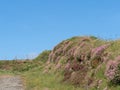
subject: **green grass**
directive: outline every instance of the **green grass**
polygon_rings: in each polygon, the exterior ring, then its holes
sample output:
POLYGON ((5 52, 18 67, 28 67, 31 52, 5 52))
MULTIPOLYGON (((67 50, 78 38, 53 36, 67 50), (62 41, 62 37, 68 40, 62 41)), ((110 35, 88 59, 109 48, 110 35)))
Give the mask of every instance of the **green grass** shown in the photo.
POLYGON ((59 74, 55 75, 54 73, 48 73, 50 74, 46 73, 48 74, 42 73, 41 67, 37 68, 36 68, 30 71, 26 72, 22 74, 23 77, 26 81, 26 90, 82 90, 84 89, 76 88, 72 85, 66 84, 60 81, 62 81, 62 77, 61 74, 57 75, 59 74))
POLYGON ((3 75, 15 75, 13 72, 4 70, 0 70, 0 76, 3 75))
POLYGON ((111 87, 110 90, 120 90, 120 86, 115 86, 117 87, 111 87))

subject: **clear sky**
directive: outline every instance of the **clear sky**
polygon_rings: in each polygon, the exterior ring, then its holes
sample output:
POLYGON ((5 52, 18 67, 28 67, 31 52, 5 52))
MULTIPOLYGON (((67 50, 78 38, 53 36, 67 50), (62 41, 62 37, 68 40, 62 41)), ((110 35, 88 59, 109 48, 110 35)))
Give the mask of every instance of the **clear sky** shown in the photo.
POLYGON ((47 49, 51 49, 57 44, 63 40, 73 36, 93 35, 104 38, 111 39, 116 38, 120 38, 120 0, 0 0, 0 59, 12 59, 16 57, 21 58, 23 58, 29 56, 34 56, 47 49))

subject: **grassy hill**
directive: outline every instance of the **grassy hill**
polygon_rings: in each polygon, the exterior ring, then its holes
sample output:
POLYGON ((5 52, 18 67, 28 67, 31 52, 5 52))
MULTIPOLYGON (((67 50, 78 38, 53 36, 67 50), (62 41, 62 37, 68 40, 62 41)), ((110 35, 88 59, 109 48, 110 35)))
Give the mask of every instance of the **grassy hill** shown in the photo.
POLYGON ((0 74, 7 74, 20 75, 24 78, 24 82, 26 87, 26 90, 120 90, 120 40, 102 40, 93 36, 88 36, 90 37, 85 36, 87 37, 73 37, 69 39, 63 41, 56 46, 55 46, 53 50, 46 50, 42 52, 39 56, 32 60, 24 60, 0 61, 0 74))

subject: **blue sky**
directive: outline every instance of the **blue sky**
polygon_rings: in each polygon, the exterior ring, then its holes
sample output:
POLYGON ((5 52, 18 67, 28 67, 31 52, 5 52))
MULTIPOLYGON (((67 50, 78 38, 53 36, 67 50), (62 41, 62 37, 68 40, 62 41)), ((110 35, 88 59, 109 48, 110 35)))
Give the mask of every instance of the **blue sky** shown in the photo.
POLYGON ((28 56, 34 56, 47 49, 51 49, 57 44, 61 41, 68 38, 73 36, 94 35, 102 38, 111 39, 120 38, 120 0, 0 0, 0 59, 12 59, 16 57, 20 58, 24 58, 28 56))

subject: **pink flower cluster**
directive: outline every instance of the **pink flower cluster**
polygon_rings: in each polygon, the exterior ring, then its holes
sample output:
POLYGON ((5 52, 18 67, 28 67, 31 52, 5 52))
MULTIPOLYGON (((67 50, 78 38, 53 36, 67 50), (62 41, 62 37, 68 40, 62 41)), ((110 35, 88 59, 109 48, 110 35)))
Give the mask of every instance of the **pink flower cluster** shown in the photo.
POLYGON ((107 64, 106 68, 105 75, 109 80, 112 80, 114 77, 115 76, 118 64, 117 60, 112 61, 114 60, 110 60, 107 64))
POLYGON ((96 55, 101 55, 104 51, 109 45, 107 44, 108 45, 103 45, 92 50, 92 54, 93 56, 96 55))

